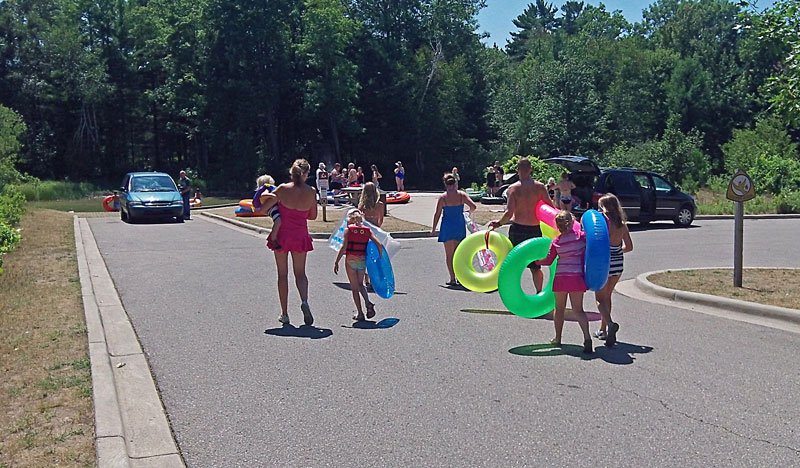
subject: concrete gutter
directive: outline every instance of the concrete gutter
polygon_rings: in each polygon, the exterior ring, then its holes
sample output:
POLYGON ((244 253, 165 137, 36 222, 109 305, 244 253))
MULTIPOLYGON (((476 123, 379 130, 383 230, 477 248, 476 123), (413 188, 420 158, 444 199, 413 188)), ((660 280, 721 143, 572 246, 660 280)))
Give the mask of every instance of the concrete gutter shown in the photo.
MULTIPOLYGON (((211 213, 202 212, 197 214, 217 220, 259 233, 260 234, 268 234, 272 231, 270 229, 258 226, 227 217, 211 213)), ((403 239, 426 238, 430 237, 430 231, 403 231, 401 232, 394 232, 390 233, 393 238, 398 239, 403 239)), ((321 240, 325 240, 329 239, 331 235, 328 233, 310 233, 311 239, 321 240)))
POLYGON ((176 444, 150 368, 128 316, 124 309, 86 219, 75 216, 74 229, 80 281, 87 329, 91 367, 95 424, 95 440, 98 468, 142 468, 146 467, 185 468, 184 463, 176 444))
POLYGON ((773 319, 800 325, 800 310, 756 303, 717 296, 693 292, 672 289, 657 285, 648 280, 649 276, 662 273, 684 271, 710 269, 721 269, 719 268, 690 268, 688 269, 675 269, 654 271, 641 274, 636 277, 635 284, 643 292, 663 298, 670 301, 701 305, 718 308, 754 316, 773 319))

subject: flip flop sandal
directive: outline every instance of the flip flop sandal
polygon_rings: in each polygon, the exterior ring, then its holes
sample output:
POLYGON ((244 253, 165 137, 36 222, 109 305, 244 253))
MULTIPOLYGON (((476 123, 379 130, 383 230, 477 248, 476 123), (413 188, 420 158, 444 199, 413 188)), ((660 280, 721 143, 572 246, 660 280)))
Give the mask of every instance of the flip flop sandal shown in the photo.
POLYGON ((373 318, 376 314, 375 309, 375 307, 373 303, 371 303, 366 305, 367 311, 366 317, 369 319, 373 318))
POLYGON ((353 321, 365 321, 365 316, 364 318, 363 314, 359 315, 360 314, 357 314, 352 317, 353 321))
POLYGON ((561 342, 555 338, 554 338, 550 340, 550 343, 551 345, 560 347, 561 346, 561 342))

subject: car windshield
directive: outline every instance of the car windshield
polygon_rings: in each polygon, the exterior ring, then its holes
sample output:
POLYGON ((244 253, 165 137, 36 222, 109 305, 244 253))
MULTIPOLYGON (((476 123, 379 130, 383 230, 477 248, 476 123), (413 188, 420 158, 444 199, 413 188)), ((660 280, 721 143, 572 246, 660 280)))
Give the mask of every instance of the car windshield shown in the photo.
POLYGON ((131 182, 131 191, 140 192, 169 192, 177 190, 173 181, 169 176, 163 175, 148 175, 134 177, 131 182))

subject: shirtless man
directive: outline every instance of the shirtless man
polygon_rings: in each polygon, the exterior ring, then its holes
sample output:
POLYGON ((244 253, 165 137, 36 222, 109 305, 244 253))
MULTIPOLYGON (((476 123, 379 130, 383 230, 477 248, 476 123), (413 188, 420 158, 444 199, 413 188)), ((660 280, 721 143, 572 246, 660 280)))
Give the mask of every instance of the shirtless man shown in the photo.
POLYGON ((347 185, 350 186, 355 185, 358 177, 357 172, 355 168, 355 164, 351 162, 351 163, 348 164, 348 174, 347 185))
POLYGON ((555 185, 554 189, 560 192, 560 196, 557 201, 558 205, 557 208, 571 212, 572 212, 573 201, 571 192, 576 188, 576 185, 568 179, 568 174, 564 171, 561 176, 561 180, 555 185))
MULTIPOLYGON (((532 168, 530 161, 526 158, 521 158, 518 163, 517 171, 520 180, 509 187, 506 192, 508 200, 506 211, 498 221, 492 221, 489 225, 491 231, 511 221, 512 225, 509 230, 509 236, 514 247, 526 240, 537 237, 543 237, 536 214, 536 206, 540 200, 550 205, 550 201, 545 185, 531 178, 532 168)), ((534 263, 530 263, 529 268, 532 273, 534 283, 537 293, 543 289, 543 274, 540 267, 534 263)))

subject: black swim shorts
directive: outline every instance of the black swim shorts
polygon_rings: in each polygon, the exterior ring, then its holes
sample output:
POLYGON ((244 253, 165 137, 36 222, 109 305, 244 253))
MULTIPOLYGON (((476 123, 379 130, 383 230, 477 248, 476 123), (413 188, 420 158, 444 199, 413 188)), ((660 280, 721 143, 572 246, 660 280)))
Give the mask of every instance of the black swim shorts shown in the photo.
MULTIPOLYGON (((515 246, 529 239, 542 237, 541 227, 539 226, 524 225, 516 223, 512 223, 509 229, 509 237, 513 245, 515 246)), ((537 270, 542 268, 534 263, 530 263, 527 267, 537 270)))

